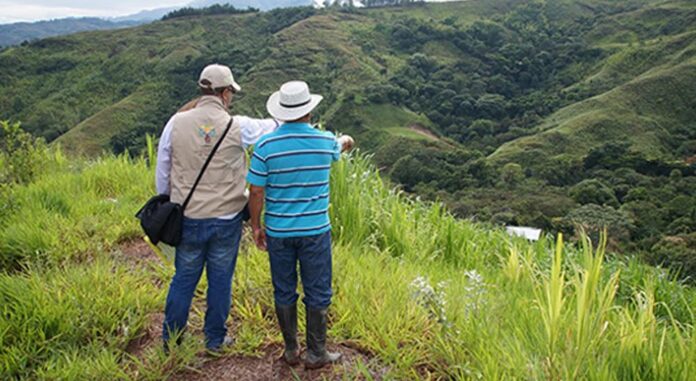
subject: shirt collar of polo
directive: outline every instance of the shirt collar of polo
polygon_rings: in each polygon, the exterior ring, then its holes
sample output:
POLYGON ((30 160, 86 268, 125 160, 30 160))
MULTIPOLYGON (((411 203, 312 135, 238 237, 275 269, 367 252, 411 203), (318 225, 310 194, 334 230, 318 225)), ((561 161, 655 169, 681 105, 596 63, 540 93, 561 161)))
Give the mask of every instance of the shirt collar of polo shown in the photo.
POLYGON ((284 123, 281 127, 282 130, 287 131, 293 131, 302 130, 313 129, 313 128, 309 123, 301 122, 299 123, 284 123))

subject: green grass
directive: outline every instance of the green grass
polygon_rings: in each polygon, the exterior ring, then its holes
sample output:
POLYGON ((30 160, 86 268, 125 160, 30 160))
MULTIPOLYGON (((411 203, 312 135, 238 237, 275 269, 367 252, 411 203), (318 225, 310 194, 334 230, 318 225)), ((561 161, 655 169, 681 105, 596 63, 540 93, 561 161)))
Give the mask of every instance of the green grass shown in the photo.
POLYGON ((86 155, 93 157, 110 151, 111 139, 127 133, 130 127, 137 125, 147 118, 149 113, 158 106, 157 100, 160 95, 166 92, 166 86, 155 84, 148 84, 139 88, 132 94, 83 121, 59 137, 55 142, 73 154, 86 155))
POLYGON ((19 378, 58 379, 126 379, 127 375, 122 365, 125 347, 141 330, 147 314, 155 305, 159 291, 155 290, 144 275, 104 258, 99 258, 86 263, 54 268, 32 268, 21 274, 0 274, 0 296, 3 318, 0 324, 0 341, 2 348, 0 355, 0 373, 3 379, 19 378))
POLYGON ((56 264, 73 259, 78 260, 109 249, 118 241, 139 235, 139 229, 134 220, 135 206, 145 201, 148 194, 153 192, 152 175, 146 168, 144 161, 134 163, 123 157, 107 157, 90 161, 62 162, 34 182, 12 190, 11 211, 0 218, 0 262, 3 268, 17 268, 29 263, 41 263, 56 264))
MULTIPOLYGON (((631 260, 618 261, 586 243, 578 247, 548 238, 533 244, 508 237, 502 230, 455 219, 442 206, 423 204, 394 189, 382 180, 368 159, 358 156, 336 163, 332 175, 331 213, 334 230, 334 301, 331 311, 331 340, 352 342, 376 357, 353 370, 357 374, 384 367, 388 379, 500 379, 523 378, 529 379, 660 380, 686 380, 696 369, 694 329, 696 293, 655 269, 631 260)), ((143 268, 125 264, 111 248, 119 241, 139 234, 133 214, 151 192, 152 172, 144 160, 109 156, 95 161, 70 160, 39 176, 32 184, 12 187, 21 203, 0 225, 1 242, 15 242, 2 250, 5 269, 22 268, 0 275, 0 297, 5 318, 0 324, 2 378, 23 377, 34 379, 160 379, 186 366, 200 367, 199 350, 203 311, 195 306, 191 319, 192 333, 186 346, 167 359, 157 345, 137 359, 123 353, 128 342, 139 335, 149 313, 163 310, 163 294, 173 270, 166 257, 143 268)), ((257 355, 266 343, 282 341, 275 322, 267 257, 244 240, 235 277, 233 318, 237 343, 232 354, 257 355)), ((205 282, 201 283, 197 298, 203 298, 205 282)))
POLYGON ((432 123, 424 116, 415 113, 409 110, 386 104, 384 105, 377 105, 361 106, 359 109, 360 115, 364 124, 372 129, 383 130, 393 135, 408 138, 415 140, 434 141, 438 141, 437 137, 433 131, 430 134, 418 131, 411 127, 416 126, 426 131, 433 129, 432 123))

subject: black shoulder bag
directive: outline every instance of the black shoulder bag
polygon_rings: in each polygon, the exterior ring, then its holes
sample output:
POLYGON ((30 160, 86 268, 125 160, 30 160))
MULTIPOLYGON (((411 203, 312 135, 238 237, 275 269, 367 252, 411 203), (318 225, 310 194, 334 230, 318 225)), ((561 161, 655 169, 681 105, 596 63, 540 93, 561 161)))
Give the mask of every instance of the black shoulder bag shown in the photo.
POLYGON ((224 132, 213 148, 207 158, 182 206, 170 201, 170 195, 161 194, 153 197, 136 213, 136 217, 140 220, 141 227, 152 243, 156 245, 160 242, 176 247, 181 241, 184 212, 191 199, 193 194, 210 162, 221 144, 225 138, 233 122, 231 118, 224 132))

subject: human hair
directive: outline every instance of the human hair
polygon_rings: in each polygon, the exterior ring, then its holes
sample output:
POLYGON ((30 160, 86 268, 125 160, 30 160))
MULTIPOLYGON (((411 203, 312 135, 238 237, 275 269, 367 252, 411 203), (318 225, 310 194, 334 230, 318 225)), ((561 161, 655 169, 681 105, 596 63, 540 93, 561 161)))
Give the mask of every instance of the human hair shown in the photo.
POLYGON ((200 81, 200 87, 202 95, 211 95, 220 96, 229 87, 213 88, 211 87, 212 83, 206 79, 204 79, 200 81))

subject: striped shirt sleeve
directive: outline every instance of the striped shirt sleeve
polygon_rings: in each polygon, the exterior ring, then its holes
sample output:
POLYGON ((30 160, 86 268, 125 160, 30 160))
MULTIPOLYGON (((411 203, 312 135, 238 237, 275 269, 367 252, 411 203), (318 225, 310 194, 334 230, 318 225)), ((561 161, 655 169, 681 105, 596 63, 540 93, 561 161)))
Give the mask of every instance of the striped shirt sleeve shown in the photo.
POLYGON ((336 136, 332 134, 334 138, 333 143, 333 149, 332 147, 333 152, 332 157, 333 161, 338 161, 341 157, 341 145, 340 145, 336 136))
POLYGON ((266 164, 266 160, 263 155, 262 147, 257 147, 252 155, 251 164, 247 176, 247 182, 254 186, 265 187, 267 183, 268 173, 267 165, 266 164))

